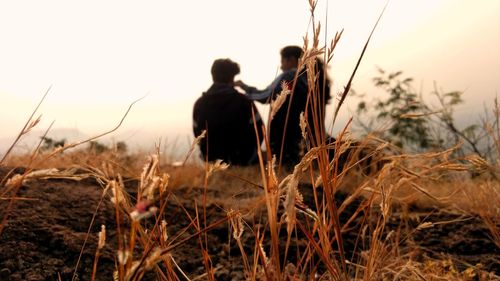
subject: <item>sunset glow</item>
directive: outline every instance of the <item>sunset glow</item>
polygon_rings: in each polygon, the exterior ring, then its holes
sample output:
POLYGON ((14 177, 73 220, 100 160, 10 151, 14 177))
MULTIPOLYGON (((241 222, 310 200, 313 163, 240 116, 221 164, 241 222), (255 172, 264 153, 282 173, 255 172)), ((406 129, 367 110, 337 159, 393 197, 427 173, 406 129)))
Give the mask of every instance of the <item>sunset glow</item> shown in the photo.
MULTIPOLYGON (((52 84, 52 89, 40 112, 43 116, 42 129, 55 119, 55 128, 72 128, 91 134, 114 126, 130 103, 147 94, 146 98, 135 106, 120 131, 133 140, 134 135, 151 135, 151 142, 160 137, 187 136, 191 134, 191 113, 193 101, 211 84, 209 69, 214 58, 228 57, 238 62, 242 70, 239 78, 264 88, 278 73, 280 47, 290 44, 302 45, 302 38, 307 31, 310 16, 307 1, 228 1, 171 1, 167 2, 97 1, 74 2, 68 1, 21 1, 0 3, 0 33, 3 43, 0 49, 1 138, 10 137, 16 134, 43 93, 52 84)), ((430 89, 434 81, 448 90, 465 90, 467 105, 463 112, 469 114, 480 111, 483 103, 491 101, 500 88, 500 32, 500 1, 391 1, 373 38, 354 83, 357 92, 369 92, 372 88, 371 81, 377 66, 392 71, 401 70, 422 83, 424 89, 430 89)), ((335 83, 333 89, 338 91, 345 85, 365 41, 386 1, 328 1, 319 1, 315 21, 320 21, 328 39, 343 28, 344 32, 330 68, 330 75, 335 83)), ((349 116, 346 110, 340 118, 345 121, 349 116)))

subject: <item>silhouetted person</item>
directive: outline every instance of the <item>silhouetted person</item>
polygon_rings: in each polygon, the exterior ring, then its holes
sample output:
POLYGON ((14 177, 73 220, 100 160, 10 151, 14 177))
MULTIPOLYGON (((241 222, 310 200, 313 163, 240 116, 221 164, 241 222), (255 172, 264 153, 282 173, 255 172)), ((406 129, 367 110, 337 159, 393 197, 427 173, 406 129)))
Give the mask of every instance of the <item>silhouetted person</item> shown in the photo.
POLYGON ((254 87, 248 86, 241 81, 237 81, 236 85, 241 87, 247 94, 250 99, 258 101, 262 103, 269 103, 275 100, 277 96, 282 90, 282 83, 285 82, 291 90, 294 84, 294 78, 298 76, 292 92, 287 98, 285 102, 280 108, 269 124, 269 139, 271 151, 280 159, 280 154, 283 136, 285 129, 286 129, 283 147, 283 155, 281 161, 286 164, 297 164, 302 156, 302 141, 303 139, 300 126, 300 116, 301 112, 305 112, 308 122, 308 138, 314 146, 316 140, 328 138, 324 130, 325 110, 326 105, 330 98, 330 82, 325 75, 322 62, 316 58, 315 65, 315 72, 318 76, 316 85, 308 85, 307 72, 304 68, 297 74, 299 60, 303 53, 302 48, 297 46, 286 46, 281 51, 281 68, 283 72, 264 90, 259 90, 254 87), (314 98, 311 93, 310 88, 315 90, 316 94, 314 98), (314 116, 318 120, 314 123, 314 116), (286 121, 287 117, 288 112, 288 121, 286 121))
POLYGON ((211 70, 213 83, 209 89, 196 101, 193 111, 193 131, 195 136, 199 136, 203 130, 207 130, 207 136, 201 140, 199 144, 204 160, 213 161, 217 159, 221 159, 225 162, 235 165, 248 165, 256 163, 257 159, 257 149, 260 149, 262 138, 260 133, 258 142, 256 137, 255 124, 258 131, 261 132, 262 122, 261 118, 252 101, 242 94, 237 91, 234 87, 234 78, 240 71, 239 65, 229 59, 218 59, 214 61, 211 70))

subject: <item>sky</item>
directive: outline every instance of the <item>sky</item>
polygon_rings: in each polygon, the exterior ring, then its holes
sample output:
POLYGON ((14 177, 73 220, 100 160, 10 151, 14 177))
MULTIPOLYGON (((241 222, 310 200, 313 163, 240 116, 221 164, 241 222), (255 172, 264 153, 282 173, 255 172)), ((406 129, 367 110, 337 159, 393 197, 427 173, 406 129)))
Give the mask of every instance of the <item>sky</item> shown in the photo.
MULTIPOLYGON (((116 125, 131 102, 145 96, 132 110, 117 133, 118 139, 137 144, 153 143, 160 138, 187 140, 191 135, 192 103, 211 85, 210 66, 216 58, 230 58, 240 64, 241 72, 237 78, 263 89, 279 72, 279 49, 287 45, 302 45, 304 36, 310 29, 310 16, 308 0, 125 1, 103 0, 71 1, 65 0, 27 1, 0 1, 0 138, 11 138, 17 134, 45 91, 51 89, 39 112, 43 117, 38 129, 45 129, 54 120, 54 128, 74 129, 86 136, 109 130, 116 125)), ((392 0, 389 4, 374 34, 353 85, 357 92, 376 96, 372 81, 378 66, 390 72, 402 70, 406 76, 413 77, 422 93, 431 92, 435 81, 444 91, 463 90, 466 103, 457 113, 459 120, 470 120, 482 112, 484 105, 490 105, 500 89, 500 0, 392 0)), ((367 38, 386 1, 382 0, 320 1, 314 17, 323 27, 321 37, 329 42, 338 30, 345 29, 329 69, 335 93, 341 91, 346 83, 367 38)), ((341 113, 335 131, 341 127, 351 115, 346 107, 341 113)), ((348 99, 348 106, 354 109, 355 101, 348 99)), ((262 114, 268 109, 264 106, 258 106, 262 114)), ((328 106, 329 112, 333 112, 335 104, 328 106)))

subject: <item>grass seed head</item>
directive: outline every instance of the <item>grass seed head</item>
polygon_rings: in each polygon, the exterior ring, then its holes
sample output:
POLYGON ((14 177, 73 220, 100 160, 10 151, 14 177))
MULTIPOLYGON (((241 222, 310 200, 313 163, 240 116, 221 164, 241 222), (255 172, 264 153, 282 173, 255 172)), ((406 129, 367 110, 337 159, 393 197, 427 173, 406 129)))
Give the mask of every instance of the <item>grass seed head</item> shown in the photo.
POLYGON ((287 224, 287 232, 291 234, 295 225, 296 218, 296 214, 295 205, 297 197, 299 180, 297 177, 292 175, 292 177, 288 180, 288 184, 286 185, 285 194, 285 199, 283 203, 284 208, 285 212, 285 221, 287 224))
POLYGON ((223 160, 219 159, 217 159, 209 168, 207 173, 207 177, 209 177, 215 173, 215 172, 222 171, 226 170, 229 166, 229 164, 224 163, 223 160))
POLYGON ((307 138, 307 133, 306 129, 307 127, 307 123, 304 116, 304 112, 301 112, 300 117, 300 123, 301 133, 304 140, 308 139, 307 138))
POLYGON ((154 249, 147 258, 146 257, 144 268, 145 266, 145 270, 151 270, 158 262, 162 260, 163 257, 161 253, 162 253, 162 249, 159 247, 158 247, 154 249))
POLYGON ((8 179, 5 185, 8 188, 12 188, 14 187, 23 185, 23 183, 25 178, 24 176, 19 174, 15 174, 15 175, 8 179))
POLYGON ((169 185, 170 175, 166 173, 164 173, 161 178, 160 184, 159 187, 160 194, 161 194, 165 193, 168 186, 169 185))
POLYGON ((231 226, 233 231, 233 238, 238 241, 241 237, 244 231, 244 227, 242 218, 240 213, 235 211, 231 209, 227 214, 230 219, 229 220, 231 226))
POLYGON ((271 103, 271 108, 270 117, 271 121, 275 115, 279 110, 286 100, 288 95, 290 95, 291 92, 290 87, 284 80, 281 86, 283 88, 282 89, 275 100, 271 103))
POLYGON ((167 242, 168 238, 167 226, 167 222, 164 220, 162 220, 161 225, 160 232, 161 230, 161 237, 163 241, 163 242, 167 242))
POLYGON ((262 255, 264 259, 266 265, 267 265, 271 262, 270 261, 267 255, 263 246, 262 242, 259 242, 259 247, 262 255))
POLYGON ((98 248, 99 250, 103 248, 104 248, 106 241, 106 229, 105 225, 101 225, 101 230, 98 235, 98 248))
POLYGON ((276 155, 273 155, 271 161, 268 161, 268 169, 269 179, 268 192, 270 193, 274 193, 279 191, 280 189, 278 186, 278 179, 276 173, 276 155))
POLYGON ((119 264, 124 265, 127 263, 131 256, 130 251, 126 250, 118 250, 117 252, 117 256, 119 264))
POLYGON ((157 176, 153 176, 150 181, 149 185, 144 189, 143 194, 148 200, 153 201, 155 192, 159 187, 160 185, 161 178, 157 176))
POLYGON ((111 202, 115 204, 122 205, 122 207, 125 203, 125 198, 123 192, 123 188, 122 190, 121 185, 114 180, 111 180, 108 184, 112 191, 111 202))
POLYGON ((424 222, 420 224, 419 224, 416 230, 420 230, 430 228, 434 226, 435 225, 431 222, 424 222))
POLYGON ((191 146, 191 150, 194 150, 198 144, 199 144, 202 139, 206 137, 207 130, 203 130, 201 134, 194 139, 191 146))

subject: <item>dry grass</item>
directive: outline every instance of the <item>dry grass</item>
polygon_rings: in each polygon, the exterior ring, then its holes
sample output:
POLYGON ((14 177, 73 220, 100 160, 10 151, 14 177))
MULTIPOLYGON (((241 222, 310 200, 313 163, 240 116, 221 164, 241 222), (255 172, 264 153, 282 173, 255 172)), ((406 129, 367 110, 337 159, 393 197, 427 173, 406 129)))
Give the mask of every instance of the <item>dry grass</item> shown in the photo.
MULTIPOLYGON (((265 167, 265 183, 259 167, 231 167, 227 169, 219 164, 208 165, 192 164, 181 166, 162 163, 158 154, 126 156, 110 152, 102 154, 91 155, 76 151, 60 154, 24 176, 23 180, 60 177, 94 177, 105 185, 103 196, 116 204, 116 219, 126 216, 137 219, 130 229, 120 229, 121 236, 127 236, 128 245, 124 239, 116 251, 122 262, 116 267, 118 280, 139 280, 146 270, 162 270, 166 280, 176 280, 181 272, 189 276, 189 272, 178 269, 170 253, 184 241, 169 244, 169 238, 157 234, 166 233, 167 226, 163 222, 162 216, 157 216, 155 225, 147 231, 140 223, 142 218, 161 213, 168 195, 178 187, 202 188, 200 207, 215 203, 229 217, 219 222, 233 226, 234 240, 240 247, 247 278, 251 280, 302 280, 316 272, 314 267, 307 267, 314 255, 320 256, 321 262, 327 270, 320 274, 319 280, 343 280, 348 279, 381 280, 390 279, 433 280, 437 279, 456 280, 487 280, 494 277, 472 265, 464 271, 458 270, 452 260, 444 258, 440 260, 428 258, 417 262, 413 257, 416 253, 412 250, 402 248, 396 234, 386 229, 386 224, 394 209, 399 209, 403 206, 437 207, 441 209, 451 209, 469 216, 480 216, 491 231, 491 238, 498 244, 499 201, 497 181, 486 173, 481 177, 472 178, 467 172, 475 167, 473 161, 465 164, 454 159, 448 159, 449 151, 416 155, 394 154, 385 154, 385 165, 379 170, 367 175, 356 164, 363 163, 360 158, 353 157, 349 159, 348 172, 339 173, 333 178, 325 177, 330 184, 336 183, 331 191, 334 195, 339 190, 348 190, 350 195, 331 213, 326 191, 321 195, 315 194, 316 205, 303 206, 297 185, 307 183, 324 188, 324 181, 317 165, 310 165, 317 160, 322 149, 317 148, 311 150, 291 174, 273 175, 272 163, 265 167), (330 216, 339 214, 352 203, 354 198, 364 198, 363 210, 353 214, 351 221, 365 213, 374 213, 373 223, 365 223, 374 229, 359 234, 368 245, 361 256, 342 265, 338 251, 332 247, 339 242, 331 224, 336 222, 330 216), (283 227, 290 235, 285 249, 276 235, 276 241, 266 242, 260 240, 273 238, 256 235, 254 252, 246 252, 239 238, 251 223, 250 218, 261 212, 267 213, 269 223, 265 225, 269 229, 274 227, 277 235, 283 227), (283 252, 294 245, 294 232, 302 232, 310 245, 297 264, 283 263, 283 252), (136 198, 129 197, 124 187, 122 173, 139 180, 136 198), (306 225, 297 218, 297 212, 302 213, 309 211, 313 225, 306 225), (133 253, 135 243, 149 244, 145 241, 154 241, 143 253, 133 253), (262 244, 274 244, 274 248, 262 248, 262 244), (59 173, 46 169, 58 166, 59 173), (131 167, 130 162, 142 167, 131 167)), ((191 239, 200 239, 200 250, 205 257, 207 274, 205 278, 215 278, 203 233, 216 226, 204 224, 203 213, 200 209, 199 217, 192 218, 191 227, 197 230, 191 239)), ((30 156, 12 156, 7 165, 18 165, 30 156)), ((419 225, 415 231, 424 231, 438 222, 427 222, 419 225)), ((5 186, 10 187, 22 184, 15 182, 15 176, 11 176, 5 186)), ((335 165, 332 159, 326 175, 335 174, 335 165)), ((348 223, 339 226, 339 233, 344 233, 350 228, 348 223)), ((99 255, 97 251, 95 262, 97 268, 99 255)))
MULTIPOLYGON (((355 142, 351 139, 347 129, 340 133, 336 143, 325 143, 325 133, 311 135, 309 128, 315 128, 314 132, 325 132, 322 120, 315 120, 312 125, 302 118, 301 126, 308 146, 302 161, 291 171, 284 171, 269 153, 266 158, 260 153, 260 166, 247 168, 229 167, 220 162, 201 164, 190 160, 191 150, 182 163, 167 163, 159 150, 149 155, 140 154, 129 155, 113 150, 102 153, 96 153, 83 149, 67 150, 88 142, 84 141, 46 152, 35 151, 27 155, 8 155, 2 164, 9 167, 28 167, 24 173, 10 174, 2 180, 2 199, 13 201, 20 187, 30 180, 61 177, 77 180, 87 177, 95 178, 103 187, 102 200, 110 200, 114 205, 117 224, 117 238, 115 280, 140 280, 148 270, 155 271, 162 280, 215 280, 216 268, 212 265, 207 232, 224 223, 232 228, 232 238, 239 247, 246 280, 485 280, 499 277, 481 270, 480 266, 472 265, 461 271, 457 269, 455 262, 448 258, 439 259, 419 256, 419 250, 402 246, 404 240, 411 240, 411 234, 435 226, 441 222, 423 222, 403 233, 403 229, 389 225, 395 209, 403 213, 411 206, 432 207, 440 209, 452 209, 469 217, 480 216, 490 231, 491 238, 500 248, 500 197, 495 165, 473 156, 460 159, 451 158, 453 149, 414 155, 402 153, 383 141, 371 137, 355 142), (188 228, 194 233, 183 239, 173 239, 167 235, 169 227, 165 222, 164 211, 174 191, 179 187, 197 189, 196 217, 186 212, 189 222, 188 228), (179 267, 172 255, 177 248, 190 239, 198 240, 205 273, 201 276, 192 276, 179 267), (358 228, 356 249, 361 253, 352 258, 346 254, 344 237, 358 228), (208 224, 206 207, 213 203, 227 216, 215 222, 208 224), (298 245, 300 239, 306 246, 297 255, 295 262, 290 262, 290 250, 298 245), (137 179, 136 197, 128 193, 124 182, 130 179, 137 179), (253 245, 245 248, 240 236, 249 231, 253 231, 253 245), (306 204, 299 188, 306 183, 313 199, 306 204), (263 214, 264 220, 260 228, 256 228, 250 219, 263 214), (350 153, 342 170, 340 154, 349 149, 350 153), (339 218, 353 205, 355 209, 344 222, 339 218), (340 202, 334 200, 341 191, 348 191, 348 196, 340 202), (132 221, 127 229, 121 223, 126 217, 132 221), (144 219, 154 217, 154 224, 143 224, 144 219), (331 160, 328 152, 331 148, 338 152, 331 160), (472 179, 470 170, 483 175, 472 179), (136 245, 142 245, 143 252, 137 252, 136 245), (367 172, 368 160, 372 160, 371 169, 367 172), (286 232, 285 242, 280 234, 286 232)), ((314 18, 315 1, 310 1, 313 26, 312 47, 306 38, 304 43, 305 55, 299 68, 307 68, 311 87, 310 111, 320 111, 318 92, 321 83, 314 74, 313 62, 317 55, 323 55, 328 63, 332 58, 335 47, 343 33, 338 33, 328 48, 319 46, 319 25, 314 18)), ((102 229, 94 262, 94 274, 99 264, 99 252, 105 242, 105 228, 102 229)), ((4 214, 0 234, 8 220, 9 209, 14 207, 12 202, 4 214)), ((37 122, 30 119, 20 135, 27 133, 37 122)), ((490 126, 493 140, 500 143, 495 126, 490 126)))

